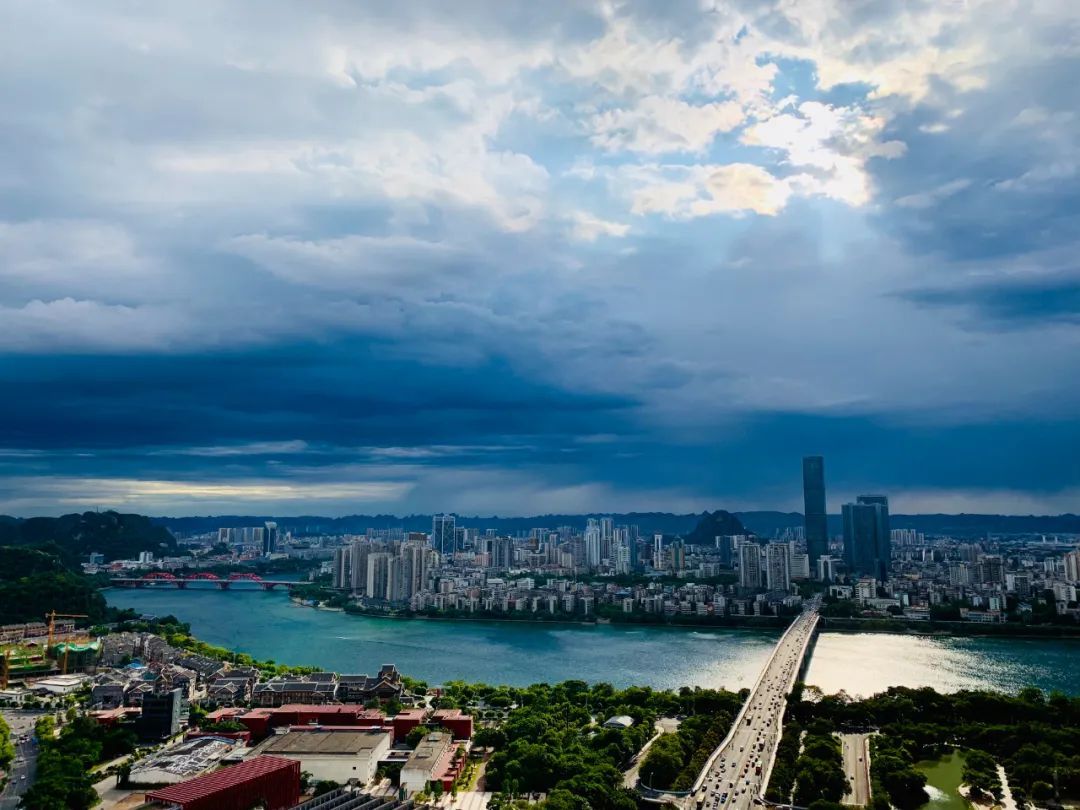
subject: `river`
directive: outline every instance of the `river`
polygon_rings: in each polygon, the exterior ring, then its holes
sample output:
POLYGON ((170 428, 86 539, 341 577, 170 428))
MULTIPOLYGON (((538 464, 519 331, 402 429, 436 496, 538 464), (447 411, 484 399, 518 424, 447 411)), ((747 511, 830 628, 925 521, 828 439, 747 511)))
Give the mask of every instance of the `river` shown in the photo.
MULTIPOLYGON (((287 664, 308 664, 345 673, 373 673, 381 664, 392 663, 408 675, 436 684, 455 679, 514 685, 577 679, 609 682, 620 688, 635 684, 664 689, 692 686, 736 689, 752 686, 779 633, 743 630, 434 620, 380 619, 302 607, 291 602, 284 593, 245 589, 185 591, 163 589, 107 590, 108 603, 156 615, 172 614, 191 624, 193 634, 207 642, 287 664)), ((930 686, 945 692, 965 688, 992 688, 1013 692, 1028 684, 1080 696, 1080 641, 935 637, 886 634, 821 633, 813 652, 806 681, 829 693, 844 690, 853 695, 869 695, 893 685, 930 686)))

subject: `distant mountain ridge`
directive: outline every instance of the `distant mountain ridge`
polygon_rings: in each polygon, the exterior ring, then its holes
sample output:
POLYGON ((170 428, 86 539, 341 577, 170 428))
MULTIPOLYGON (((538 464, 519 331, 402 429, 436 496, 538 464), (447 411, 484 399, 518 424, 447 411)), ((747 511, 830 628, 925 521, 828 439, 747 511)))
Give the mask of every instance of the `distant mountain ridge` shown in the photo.
POLYGON ((103 554, 106 560, 135 558, 141 551, 150 551, 159 556, 174 553, 177 548, 175 539, 166 526, 155 520, 141 515, 107 511, 69 514, 59 517, 34 517, 22 519, 0 515, 0 546, 20 547, 24 546, 47 547, 49 551, 57 553, 65 565, 74 567, 93 551, 103 554))
MULTIPOLYGON (((296 517, 250 516, 157 517, 149 519, 178 533, 197 534, 213 531, 220 527, 258 526, 269 520, 275 520, 281 528, 296 533, 359 533, 369 528, 384 529, 401 527, 408 531, 431 531, 432 514, 418 514, 403 516, 380 514, 337 517, 303 516, 296 517)), ((1009 534, 1032 533, 1067 534, 1080 533, 1080 516, 1073 514, 1050 516, 1027 516, 964 514, 951 515, 945 514, 917 515, 893 514, 891 520, 892 528, 908 528, 927 533, 974 537, 990 534, 1009 534)), ((678 514, 661 512, 595 513, 580 514, 549 514, 524 517, 458 516, 459 523, 472 527, 515 533, 537 527, 553 529, 564 525, 583 526, 589 517, 612 517, 617 524, 637 524, 643 533, 686 534, 693 532, 702 518, 702 514, 678 514)), ((803 526, 803 515, 797 512, 761 511, 729 512, 719 511, 736 519, 749 532, 770 537, 778 530, 803 526)), ((842 531, 840 515, 829 515, 829 531, 836 536, 842 531)))

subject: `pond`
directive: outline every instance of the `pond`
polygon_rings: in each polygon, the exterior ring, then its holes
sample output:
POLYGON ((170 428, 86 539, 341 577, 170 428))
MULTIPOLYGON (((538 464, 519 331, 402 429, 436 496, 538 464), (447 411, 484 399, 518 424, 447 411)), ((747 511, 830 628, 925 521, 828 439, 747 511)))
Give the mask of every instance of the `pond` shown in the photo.
POLYGON ((958 789, 962 781, 961 777, 964 764, 964 755, 958 751, 953 752, 935 761, 925 761, 917 763, 916 768, 927 777, 926 791, 931 796, 930 801, 922 805, 922 810, 969 810, 973 805, 958 793, 958 789))

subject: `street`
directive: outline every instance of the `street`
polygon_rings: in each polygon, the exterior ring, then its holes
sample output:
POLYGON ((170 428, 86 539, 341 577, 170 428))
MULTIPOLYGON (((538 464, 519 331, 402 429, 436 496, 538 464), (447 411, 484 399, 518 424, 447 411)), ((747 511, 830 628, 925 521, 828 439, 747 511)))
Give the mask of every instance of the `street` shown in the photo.
POLYGON ((691 797, 694 807, 704 810, 743 810, 755 804, 765 788, 771 771, 787 695, 795 681, 802 662, 802 653, 806 642, 816 626, 817 606, 816 600, 796 619, 782 638, 745 706, 729 739, 718 749, 704 777, 700 778, 691 797))
POLYGON ((870 795, 868 764, 868 734, 845 734, 841 736, 843 764, 850 791, 842 800, 843 805, 864 806, 869 805, 870 795))
POLYGON ((1 713, 11 729, 11 740, 16 749, 16 758, 13 764, 8 783, 0 795, 0 810, 15 810, 18 806, 22 796, 33 782, 36 770, 37 744, 33 736, 34 724, 43 712, 25 712, 17 710, 5 710, 1 713))

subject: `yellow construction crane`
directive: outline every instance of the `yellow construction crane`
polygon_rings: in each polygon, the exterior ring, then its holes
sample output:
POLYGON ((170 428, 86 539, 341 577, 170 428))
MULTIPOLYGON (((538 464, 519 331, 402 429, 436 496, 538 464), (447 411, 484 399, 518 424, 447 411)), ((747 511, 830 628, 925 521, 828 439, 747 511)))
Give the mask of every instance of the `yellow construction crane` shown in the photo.
POLYGON ((49 620, 48 629, 48 638, 46 647, 46 651, 53 647, 55 628, 55 620, 57 617, 64 618, 88 618, 87 614, 66 614, 58 613, 54 610, 44 616, 49 620))

